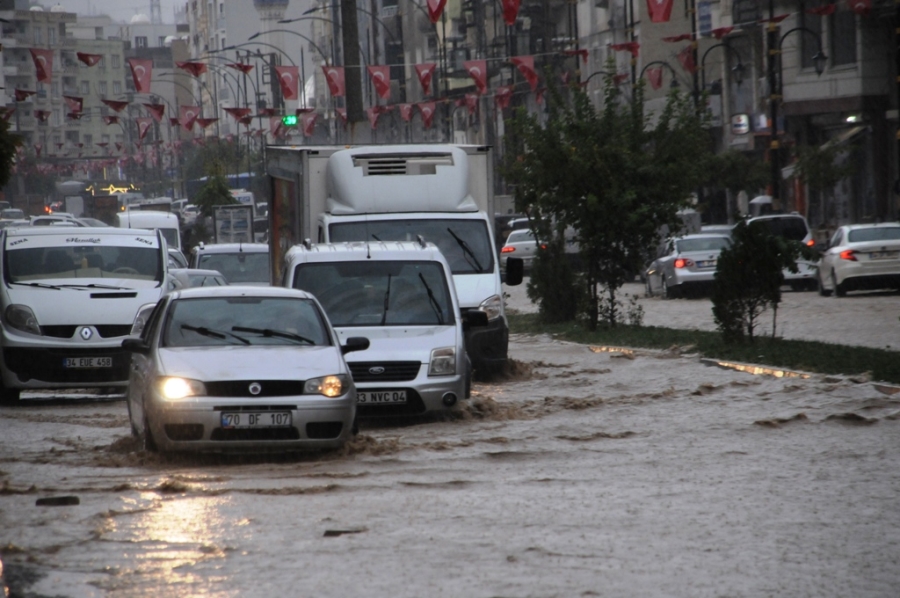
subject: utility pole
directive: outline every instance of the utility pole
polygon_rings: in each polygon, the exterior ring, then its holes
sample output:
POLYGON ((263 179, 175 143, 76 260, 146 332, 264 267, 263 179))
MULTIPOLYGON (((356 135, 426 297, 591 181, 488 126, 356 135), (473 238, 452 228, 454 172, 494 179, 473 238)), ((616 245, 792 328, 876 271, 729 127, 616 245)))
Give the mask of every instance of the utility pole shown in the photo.
POLYGON ((362 91, 361 80, 359 34, 357 18, 357 0, 341 0, 340 5, 341 27, 344 64, 345 86, 345 96, 348 122, 351 128, 351 140, 354 135, 356 126, 367 120, 362 105, 362 91))

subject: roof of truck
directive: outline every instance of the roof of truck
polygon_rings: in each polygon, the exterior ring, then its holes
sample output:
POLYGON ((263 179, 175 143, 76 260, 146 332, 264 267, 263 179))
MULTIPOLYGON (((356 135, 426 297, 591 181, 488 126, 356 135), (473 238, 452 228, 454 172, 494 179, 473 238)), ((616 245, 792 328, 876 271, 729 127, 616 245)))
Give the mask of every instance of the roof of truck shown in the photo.
POLYGON ((434 243, 407 242, 379 242, 355 242, 294 245, 285 256, 285 262, 298 261, 354 261, 370 259, 379 260, 411 260, 411 254, 416 254, 414 258, 441 262, 445 263, 446 259, 434 243))

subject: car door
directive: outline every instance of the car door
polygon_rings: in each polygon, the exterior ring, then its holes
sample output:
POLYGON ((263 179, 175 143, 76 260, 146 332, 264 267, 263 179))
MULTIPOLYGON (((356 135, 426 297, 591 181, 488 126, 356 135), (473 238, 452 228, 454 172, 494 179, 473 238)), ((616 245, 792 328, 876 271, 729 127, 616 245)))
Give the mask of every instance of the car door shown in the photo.
POLYGON ((839 255, 845 232, 843 228, 838 228, 829 242, 828 247, 821 257, 818 274, 821 282, 826 287, 831 286, 831 273, 834 267, 836 257, 839 255))
POLYGON ((143 431, 144 411, 144 399, 155 372, 154 356, 158 345, 154 341, 158 334, 168 302, 168 297, 164 297, 157 303, 140 335, 141 341, 152 349, 147 355, 136 352, 131 352, 131 360, 129 368, 129 383, 126 398, 130 421, 133 429, 143 431))

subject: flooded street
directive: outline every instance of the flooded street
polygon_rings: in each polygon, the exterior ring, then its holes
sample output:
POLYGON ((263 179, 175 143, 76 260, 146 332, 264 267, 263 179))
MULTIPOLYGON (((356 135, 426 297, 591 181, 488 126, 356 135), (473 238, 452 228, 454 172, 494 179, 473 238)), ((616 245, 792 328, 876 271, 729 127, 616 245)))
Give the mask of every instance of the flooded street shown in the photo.
MULTIPOLYGON (((275 458, 161 457, 140 452, 129 434, 125 404, 117 400, 74 402, 34 400, 0 410, 0 545, 6 582, 12 596, 150 596, 256 596, 544 597, 599 596, 896 596, 900 581, 900 473, 900 392, 861 378, 756 376, 719 368, 682 351, 611 352, 543 337, 515 335, 510 348, 516 365, 510 379, 475 385, 474 395, 452 419, 366 424, 353 444, 338 452, 275 458), (38 507, 36 500, 77 496, 78 504, 38 507)), ((896 296, 881 299, 889 305, 896 312, 896 296)), ((681 308, 691 302, 663 302, 681 308)))

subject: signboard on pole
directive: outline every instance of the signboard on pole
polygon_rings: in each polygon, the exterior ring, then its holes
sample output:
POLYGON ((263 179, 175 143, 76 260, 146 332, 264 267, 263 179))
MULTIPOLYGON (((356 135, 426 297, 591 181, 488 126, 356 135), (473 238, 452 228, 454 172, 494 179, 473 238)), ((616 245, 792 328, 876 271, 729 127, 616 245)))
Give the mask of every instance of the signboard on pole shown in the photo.
POLYGON ((214 227, 216 243, 233 243, 242 242, 253 243, 252 214, 253 207, 249 205, 223 205, 214 207, 214 227))

